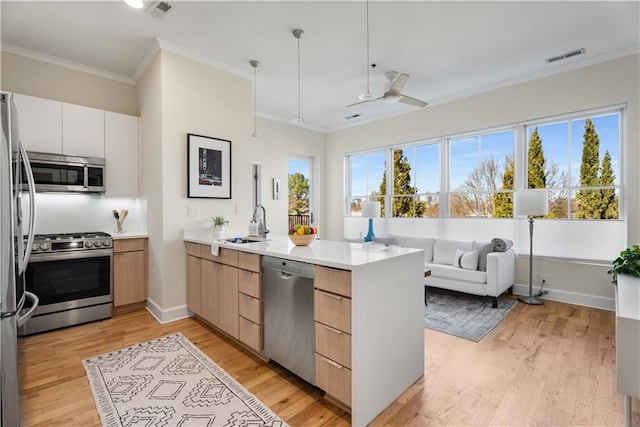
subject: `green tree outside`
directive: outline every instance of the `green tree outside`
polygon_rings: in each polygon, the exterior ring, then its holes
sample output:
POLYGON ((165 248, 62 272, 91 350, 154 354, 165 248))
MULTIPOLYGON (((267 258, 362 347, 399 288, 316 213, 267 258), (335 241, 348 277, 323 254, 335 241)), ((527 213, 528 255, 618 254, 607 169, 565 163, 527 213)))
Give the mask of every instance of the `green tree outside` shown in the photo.
POLYGON ((302 173, 296 172, 296 173, 288 175, 288 206, 289 204, 288 213, 291 214, 305 215, 309 213, 309 180, 302 173))
POLYGON ((528 173, 527 188, 531 189, 538 188, 546 188, 545 158, 542 146, 542 141, 538 133, 538 128, 536 127, 531 135, 529 142, 528 155, 528 173))
MULTIPOLYGON (((619 204, 617 196, 614 189, 601 189, 601 205, 602 219, 618 219, 619 215, 618 208, 619 204)), ((600 180, 600 185, 605 186, 613 186, 615 182, 615 177, 611 163, 611 156, 608 150, 606 150, 602 162, 600 180)))
MULTIPOLYGON (((595 187, 600 185, 599 171, 600 167, 599 158, 599 138, 590 117, 585 120, 585 128, 583 136, 583 144, 582 157, 580 171, 580 187, 595 187)), ((596 219, 602 217, 602 209, 601 190, 593 189, 585 189, 577 192, 576 197, 578 205, 578 209, 576 213, 576 218, 585 219, 596 219)))
MULTIPOLYGON (((417 188, 412 186, 410 173, 411 167, 402 149, 396 149, 393 154, 394 158, 393 170, 394 186, 393 190, 392 217, 422 217, 426 207, 426 203, 419 201, 418 197, 414 196, 417 192, 417 188)), ((386 194, 387 186, 386 172, 384 172, 380 186, 380 195, 386 194)), ((382 206, 381 215, 385 216, 386 207, 384 197, 378 197, 377 200, 380 201, 382 206)))
MULTIPOLYGON (((493 203, 494 207, 493 216, 495 218, 513 218, 513 193, 509 192, 503 192, 493 194, 493 203)), ((513 156, 507 155, 505 159, 505 170, 502 176, 502 183, 501 190, 514 190, 514 163, 513 156)))

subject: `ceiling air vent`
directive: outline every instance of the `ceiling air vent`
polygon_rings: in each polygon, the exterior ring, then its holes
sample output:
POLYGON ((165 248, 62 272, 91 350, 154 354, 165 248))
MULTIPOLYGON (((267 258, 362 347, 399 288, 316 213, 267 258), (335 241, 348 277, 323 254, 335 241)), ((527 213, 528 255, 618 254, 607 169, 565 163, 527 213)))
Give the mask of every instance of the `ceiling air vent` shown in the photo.
POLYGON ((581 48, 553 57, 545 59, 547 63, 551 63, 562 60, 566 59, 583 54, 585 53, 585 49, 581 48))
POLYGON ((360 117, 362 115, 358 114, 356 114, 349 116, 345 117, 346 120, 348 120, 360 117))
POLYGON ((166 2, 162 1, 154 1, 144 12, 149 15, 158 20, 162 20, 173 10, 173 6, 166 2))

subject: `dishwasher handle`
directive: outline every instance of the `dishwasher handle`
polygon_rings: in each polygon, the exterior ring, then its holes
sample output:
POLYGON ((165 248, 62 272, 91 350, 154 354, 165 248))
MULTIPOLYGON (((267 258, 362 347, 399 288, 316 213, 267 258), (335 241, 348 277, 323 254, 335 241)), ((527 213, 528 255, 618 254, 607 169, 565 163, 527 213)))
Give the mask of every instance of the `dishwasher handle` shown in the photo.
POLYGON ((279 277, 284 280, 288 280, 292 278, 293 276, 294 275, 281 271, 279 271, 279 277))

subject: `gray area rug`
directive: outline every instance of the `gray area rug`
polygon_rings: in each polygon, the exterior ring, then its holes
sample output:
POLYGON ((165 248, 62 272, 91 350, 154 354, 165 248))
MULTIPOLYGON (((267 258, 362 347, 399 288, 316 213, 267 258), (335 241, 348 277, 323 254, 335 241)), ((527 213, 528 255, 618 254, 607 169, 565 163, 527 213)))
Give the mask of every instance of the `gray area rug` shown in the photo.
POLYGON ((438 288, 427 287, 427 305, 425 309, 425 327, 434 330, 477 342, 489 333, 517 304, 516 300, 502 297, 498 299, 498 309, 492 308, 491 298, 450 291, 438 288))
POLYGON ((186 339, 181 333, 163 337, 88 359, 83 360, 103 426, 111 427, 130 426, 142 426, 149 427, 172 426, 194 427, 203 426, 258 426, 281 427, 287 425, 256 398, 186 339))

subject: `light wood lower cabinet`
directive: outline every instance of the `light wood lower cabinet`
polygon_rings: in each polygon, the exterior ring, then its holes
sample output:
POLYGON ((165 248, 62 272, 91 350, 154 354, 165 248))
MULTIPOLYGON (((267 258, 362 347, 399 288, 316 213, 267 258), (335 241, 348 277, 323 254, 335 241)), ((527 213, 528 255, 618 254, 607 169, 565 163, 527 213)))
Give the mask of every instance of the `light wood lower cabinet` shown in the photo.
POLYGON ((214 326, 258 352, 262 352, 262 325, 261 276, 261 256, 221 247, 217 257, 211 254, 210 246, 185 242, 187 257, 187 305, 190 310, 214 326))
POLYGON ((113 280, 114 284, 114 307, 124 306, 129 304, 145 302, 147 298, 147 238, 141 238, 139 239, 121 239, 113 241, 114 252, 113 271, 114 276, 113 280))
POLYGON ((351 272, 316 265, 314 284, 315 354, 315 373, 316 385, 333 398, 343 403, 347 406, 351 406, 351 309, 351 272))

